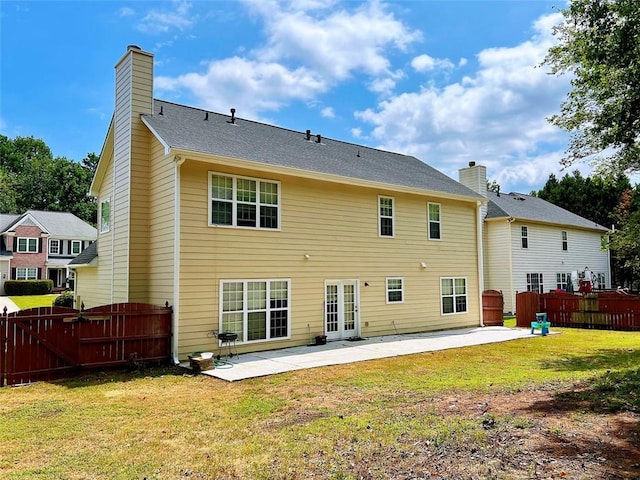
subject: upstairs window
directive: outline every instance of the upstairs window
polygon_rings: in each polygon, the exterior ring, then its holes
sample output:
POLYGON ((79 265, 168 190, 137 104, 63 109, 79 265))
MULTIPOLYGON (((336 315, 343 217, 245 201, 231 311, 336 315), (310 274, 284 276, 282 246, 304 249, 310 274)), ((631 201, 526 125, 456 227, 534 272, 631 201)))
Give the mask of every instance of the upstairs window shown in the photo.
POLYGON ((394 199, 390 197, 379 196, 379 236, 388 237, 394 237, 394 199))
POLYGON ((81 253, 81 249, 82 243, 81 241, 73 240, 71 243, 71 252, 73 255, 77 255, 81 253))
POLYGON ((17 240, 17 253, 38 253, 39 247, 38 249, 39 239, 37 238, 18 237, 17 240))
POLYGON ((57 255, 61 253, 60 248, 60 240, 56 239, 50 239, 49 242, 49 254, 52 255, 57 255))
POLYGON ((568 238, 567 231, 563 231, 561 232, 562 244, 562 249, 563 251, 567 251, 568 249, 568 238))
POLYGON ((109 232, 110 228, 110 199, 104 199, 100 204, 100 233, 105 233, 109 232))
POLYGON ((265 229, 278 229, 280 213, 280 182, 271 182, 252 178, 232 176, 210 173, 209 178, 210 208, 210 225, 254 228, 265 229))
POLYGON ((521 230, 521 245, 523 249, 527 249, 528 247, 528 227, 522 225, 521 230))
POLYGON ((428 203, 428 238, 432 240, 437 240, 441 239, 441 205, 437 203, 428 203))

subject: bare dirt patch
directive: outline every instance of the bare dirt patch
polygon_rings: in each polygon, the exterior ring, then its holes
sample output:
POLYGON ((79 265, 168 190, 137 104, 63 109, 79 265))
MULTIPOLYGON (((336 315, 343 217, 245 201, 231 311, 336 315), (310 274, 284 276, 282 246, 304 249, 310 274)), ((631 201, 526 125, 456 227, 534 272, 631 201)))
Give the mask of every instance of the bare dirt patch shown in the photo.
MULTIPOLYGON (((477 426, 477 432, 440 441, 407 432, 399 436, 394 445, 364 441, 349 440, 335 444, 331 462, 325 452, 318 452, 308 458, 307 478, 408 479, 598 479, 606 480, 640 479, 640 417, 637 413, 600 411, 587 401, 558 401, 555 388, 551 387, 531 391, 501 392, 486 394, 456 393, 428 399, 423 398, 402 407, 404 414, 419 418, 422 413, 436 414, 445 424, 465 423, 477 426), (335 456, 344 458, 343 465, 335 466, 335 456)), ((306 414, 299 412, 297 419, 305 422, 306 414)))

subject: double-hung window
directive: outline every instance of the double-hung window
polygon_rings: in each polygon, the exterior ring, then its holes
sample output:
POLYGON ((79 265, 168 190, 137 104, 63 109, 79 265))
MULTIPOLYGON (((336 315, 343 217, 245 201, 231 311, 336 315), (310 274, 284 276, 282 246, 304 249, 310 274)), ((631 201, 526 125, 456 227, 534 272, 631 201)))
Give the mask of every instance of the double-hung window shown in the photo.
POLYGON ((544 293, 543 278, 543 273, 526 273, 527 285, 527 291, 531 291, 539 293, 544 293))
POLYGON ((556 276, 556 281, 557 279, 556 285, 557 289, 562 290, 567 290, 568 280, 569 278, 570 280, 570 274, 564 273, 557 273, 556 276))
POLYGON ((387 292, 386 299, 386 303, 403 303, 404 299, 404 283, 403 278, 399 277, 388 277, 386 280, 386 288, 387 292))
POLYGON ((378 196, 379 204, 379 236, 384 237, 394 237, 394 197, 378 196))
POLYGON ((16 280, 36 280, 38 276, 37 273, 37 268, 31 268, 17 267, 16 270, 16 280))
POLYGON ((19 237, 17 240, 17 253, 38 253, 38 247, 39 239, 37 238, 19 237))
POLYGON ((521 226, 521 247, 524 249, 528 249, 528 227, 526 226, 521 226))
POLYGON ((563 231, 561 232, 562 246, 562 250, 564 251, 568 251, 568 238, 567 231, 563 231))
POLYGON ((105 233, 109 232, 110 228, 110 199, 103 199, 100 204, 100 233, 105 233))
POLYGON ((77 240, 73 240, 71 243, 71 252, 73 255, 77 255, 81 253, 81 248, 82 242, 77 240))
POLYGON ((59 255, 61 253, 60 248, 60 240, 58 239, 50 239, 49 242, 49 254, 55 255, 59 255))
POLYGON ((451 314, 467 312, 467 292, 466 277, 453 277, 451 278, 441 278, 441 302, 442 314, 451 314))
POLYGON ((441 240, 441 205, 437 203, 428 203, 427 210, 428 208, 428 238, 431 240, 441 240))
POLYGON ((232 332, 238 334, 238 340, 242 342, 262 341, 286 338, 290 337, 290 295, 289 280, 283 279, 281 280, 245 280, 221 281, 220 296, 220 330, 224 332, 232 332))
POLYGON ((280 224, 280 186, 279 182, 268 181, 252 178, 219 174, 209 172, 209 186, 210 206, 209 225, 228 226, 264 229, 278 229, 280 224))

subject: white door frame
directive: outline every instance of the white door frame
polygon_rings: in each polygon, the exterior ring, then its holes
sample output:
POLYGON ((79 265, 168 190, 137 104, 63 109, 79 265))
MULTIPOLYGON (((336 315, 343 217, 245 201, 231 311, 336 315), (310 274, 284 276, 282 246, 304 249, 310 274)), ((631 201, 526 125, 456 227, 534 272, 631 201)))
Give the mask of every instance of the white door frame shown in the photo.
POLYGON ((328 340, 336 340, 353 337, 358 337, 360 334, 359 289, 359 280, 355 279, 344 279, 340 280, 325 280, 324 291, 324 330, 328 340), (335 301, 328 301, 328 287, 335 286, 335 301), (352 291, 347 287, 353 287, 352 291))

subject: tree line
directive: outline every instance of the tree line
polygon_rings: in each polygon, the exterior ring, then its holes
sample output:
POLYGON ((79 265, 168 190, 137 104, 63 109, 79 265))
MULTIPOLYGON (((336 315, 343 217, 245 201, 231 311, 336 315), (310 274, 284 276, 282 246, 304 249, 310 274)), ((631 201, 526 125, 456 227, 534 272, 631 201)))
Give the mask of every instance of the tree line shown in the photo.
POLYGON ((633 282, 640 277, 640 186, 632 186, 628 177, 622 173, 612 177, 596 175, 584 177, 576 170, 571 174, 567 174, 560 179, 551 174, 542 189, 530 193, 611 230, 602 247, 610 250, 613 286, 634 286, 633 282))
POLYGON ((69 212, 95 226, 96 222, 96 199, 89 195, 89 190, 99 157, 94 153, 90 153, 80 162, 61 157, 54 157, 50 149, 42 139, 18 136, 13 139, 0 134, 0 213, 20 214, 30 209, 35 210, 69 212))

